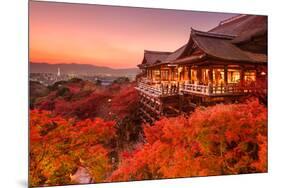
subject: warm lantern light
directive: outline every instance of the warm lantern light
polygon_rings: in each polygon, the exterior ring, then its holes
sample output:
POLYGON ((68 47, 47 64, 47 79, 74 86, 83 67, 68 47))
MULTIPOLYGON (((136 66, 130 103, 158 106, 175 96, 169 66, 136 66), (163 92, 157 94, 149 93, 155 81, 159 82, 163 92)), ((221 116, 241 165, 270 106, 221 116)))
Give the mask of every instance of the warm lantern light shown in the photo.
POLYGON ((261 75, 266 75, 266 72, 261 72, 261 75))
POLYGON ((182 72, 183 68, 182 67, 178 67, 178 72, 182 72))

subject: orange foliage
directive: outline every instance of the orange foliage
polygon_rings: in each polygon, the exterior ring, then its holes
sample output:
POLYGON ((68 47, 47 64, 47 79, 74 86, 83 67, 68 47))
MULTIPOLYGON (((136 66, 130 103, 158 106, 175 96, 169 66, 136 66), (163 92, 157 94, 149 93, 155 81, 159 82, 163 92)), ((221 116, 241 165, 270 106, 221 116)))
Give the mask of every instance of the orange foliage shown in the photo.
POLYGON ((79 119, 83 119, 97 117, 101 115, 103 115, 107 112, 102 112, 102 108, 103 106, 107 107, 107 101, 110 97, 111 96, 106 93, 92 93, 92 94, 86 97, 82 98, 78 100, 72 101, 59 100, 55 100, 55 106, 53 112, 58 115, 60 115, 66 117, 74 117, 79 119))
POLYGON ((262 172, 267 172, 267 109, 256 100, 249 101, 245 103, 224 105, 223 104, 205 108, 200 106, 188 117, 181 116, 173 118, 163 118, 152 125, 140 126, 138 110, 138 96, 133 84, 120 85, 114 84, 106 88, 77 80, 54 84, 47 96, 37 98, 34 106, 35 110, 30 110, 30 174, 31 186, 57 185, 77 183, 70 178, 81 166, 85 168, 95 182, 136 180, 185 177, 262 172), (144 132, 145 142, 141 143, 142 137, 141 132, 144 132), (105 119, 115 121, 105 121, 105 119))
POLYGON ((136 111, 136 109, 138 101, 138 97, 137 92, 133 85, 129 85, 129 86, 122 87, 118 93, 112 98, 112 104, 111 108, 114 114, 115 114, 121 119, 129 115, 135 111, 136 111))
POLYGON ((141 148, 130 155, 126 155, 118 169, 114 171, 109 180, 112 181, 120 181, 150 179, 167 178, 201 176, 229 174, 236 174, 258 172, 267 172, 267 109, 256 101, 251 101, 244 104, 218 105, 213 107, 199 108, 187 118, 183 117, 171 118, 164 118, 157 122, 152 126, 146 126, 144 130, 146 142, 141 148))
POLYGON ((76 172, 78 165, 87 168, 92 177, 95 182, 101 182, 105 180, 107 175, 112 169, 109 157, 109 153, 111 150, 111 141, 116 137, 115 128, 115 122, 111 121, 107 122, 101 119, 91 120, 87 119, 83 121, 76 122, 71 119, 67 120, 59 116, 53 116, 50 112, 46 111, 32 110, 30 113, 30 174, 31 186, 54 185, 71 184, 76 182, 71 182, 70 175, 76 172))
POLYGON ((129 115, 133 112, 136 111, 138 100, 137 92, 134 87, 134 84, 128 84, 124 85, 118 84, 113 84, 110 86, 104 88, 100 86, 94 86, 85 81, 75 82, 67 81, 69 82, 53 84, 52 89, 47 96, 37 98, 34 104, 34 108, 36 109, 52 111, 54 114, 69 118, 85 119, 90 118, 100 117, 104 119, 112 119, 116 117, 121 119, 129 115))

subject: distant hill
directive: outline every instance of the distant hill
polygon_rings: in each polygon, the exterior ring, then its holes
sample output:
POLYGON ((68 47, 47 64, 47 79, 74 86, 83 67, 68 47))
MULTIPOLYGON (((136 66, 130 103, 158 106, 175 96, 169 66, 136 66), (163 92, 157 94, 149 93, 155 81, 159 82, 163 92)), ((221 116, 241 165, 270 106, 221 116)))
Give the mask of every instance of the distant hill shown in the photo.
POLYGON ((74 63, 68 64, 57 64, 39 63, 31 62, 30 65, 30 73, 57 73, 59 67, 62 74, 68 74, 72 73, 77 74, 83 74, 87 73, 96 74, 110 74, 113 76, 134 76, 139 73, 139 69, 135 68, 119 69, 115 69, 107 67, 93 65, 87 64, 78 64, 74 63))

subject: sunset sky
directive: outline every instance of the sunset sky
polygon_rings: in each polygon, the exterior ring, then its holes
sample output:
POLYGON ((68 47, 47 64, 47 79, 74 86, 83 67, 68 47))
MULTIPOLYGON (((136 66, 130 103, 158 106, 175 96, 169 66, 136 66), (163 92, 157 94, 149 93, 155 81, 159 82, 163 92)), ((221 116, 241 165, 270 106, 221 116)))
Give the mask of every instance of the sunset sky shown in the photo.
POLYGON ((206 31, 216 26, 220 21, 234 16, 234 14, 211 13, 173 10, 153 9, 118 7, 94 5, 57 3, 45 2, 30 2, 30 27, 29 31, 30 60, 32 62, 61 63, 75 63, 92 64, 100 66, 106 66, 114 68, 129 68, 134 67, 142 61, 144 50, 174 51, 188 41, 190 28, 206 31))

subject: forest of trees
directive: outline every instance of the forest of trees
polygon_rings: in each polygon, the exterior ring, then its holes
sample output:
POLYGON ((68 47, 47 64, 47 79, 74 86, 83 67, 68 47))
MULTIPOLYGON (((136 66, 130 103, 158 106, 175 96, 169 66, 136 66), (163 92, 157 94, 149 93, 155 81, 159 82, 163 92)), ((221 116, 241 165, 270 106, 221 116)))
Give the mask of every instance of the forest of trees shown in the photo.
POLYGON ((252 173, 267 171, 267 108, 256 99, 250 99, 244 103, 224 105, 220 104, 210 107, 199 107, 187 117, 181 116, 170 118, 163 117, 153 125, 141 124, 138 115, 138 96, 133 83, 116 82, 109 86, 102 86, 86 81, 78 79, 60 82, 48 87, 39 86, 38 82, 30 85, 39 88, 31 93, 30 110, 30 180, 31 186, 73 184, 82 183, 72 178, 80 167, 86 169, 93 183, 102 182, 123 181, 167 178, 252 173))

